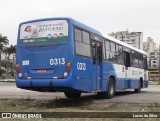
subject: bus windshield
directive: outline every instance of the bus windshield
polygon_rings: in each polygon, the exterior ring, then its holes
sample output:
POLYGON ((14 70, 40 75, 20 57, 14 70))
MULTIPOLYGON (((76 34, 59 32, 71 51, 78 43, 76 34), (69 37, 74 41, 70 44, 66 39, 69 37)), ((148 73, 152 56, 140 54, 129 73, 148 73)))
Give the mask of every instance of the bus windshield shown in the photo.
POLYGON ((20 40, 19 44, 22 45, 27 45, 44 44, 48 44, 61 43, 68 42, 68 24, 66 20, 47 20, 49 21, 44 21, 34 22, 30 23, 22 24, 20 28, 20 40))

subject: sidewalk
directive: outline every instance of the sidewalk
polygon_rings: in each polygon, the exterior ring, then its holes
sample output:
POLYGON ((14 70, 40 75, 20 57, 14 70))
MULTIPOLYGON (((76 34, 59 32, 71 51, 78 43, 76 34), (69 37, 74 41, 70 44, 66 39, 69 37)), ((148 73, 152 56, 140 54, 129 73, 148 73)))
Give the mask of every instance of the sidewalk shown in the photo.
POLYGON ((15 82, 15 79, 0 79, 0 82, 15 82))
POLYGON ((151 85, 158 85, 158 82, 156 81, 148 81, 148 84, 151 85))

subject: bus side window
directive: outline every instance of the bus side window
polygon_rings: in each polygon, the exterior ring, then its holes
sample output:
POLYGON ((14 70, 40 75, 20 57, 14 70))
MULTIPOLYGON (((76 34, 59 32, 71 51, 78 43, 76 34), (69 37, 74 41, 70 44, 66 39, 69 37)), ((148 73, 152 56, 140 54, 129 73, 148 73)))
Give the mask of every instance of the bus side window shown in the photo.
POLYGON ((135 63, 136 67, 139 67, 138 57, 138 53, 136 51, 135 54, 135 63))
POLYGON ((80 30, 76 29, 75 30, 75 41, 83 42, 82 41, 82 34, 80 30))
POLYGON ((124 57, 125 63, 125 67, 130 67, 131 65, 131 64, 130 61, 131 63, 130 58, 130 53, 125 51, 124 52, 124 57))
POLYGON ((138 53, 132 50, 131 52, 131 56, 132 60, 131 58, 132 64, 133 67, 137 67, 138 61, 137 63, 138 59, 138 53))
POLYGON ((124 64, 123 53, 123 47, 121 45, 117 45, 116 43, 116 52, 117 60, 118 64, 124 64))
POLYGON ((110 43, 110 49, 111 47, 110 51, 111 49, 110 54, 110 61, 115 62, 113 63, 117 63, 116 51, 115 48, 116 50, 115 43, 111 42, 110 43))
POLYGON ((144 68, 143 63, 143 55, 139 53, 138 56, 139 62, 139 66, 140 68, 144 68))
POLYGON ((108 60, 110 59, 110 43, 107 39, 105 42, 105 59, 108 60))
POLYGON ((75 33, 74 31, 75 35, 75 51, 77 55, 79 55, 87 57, 91 57, 90 41, 89 33, 84 31, 79 30, 81 29, 76 29, 75 27, 75 33))

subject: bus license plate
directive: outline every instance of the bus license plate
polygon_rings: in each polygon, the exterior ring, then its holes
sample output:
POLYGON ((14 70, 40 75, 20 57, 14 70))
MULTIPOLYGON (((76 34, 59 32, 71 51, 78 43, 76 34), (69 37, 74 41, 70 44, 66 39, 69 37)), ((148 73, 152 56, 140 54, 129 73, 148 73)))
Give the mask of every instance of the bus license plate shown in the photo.
POLYGON ((37 70, 38 73, 42 74, 43 73, 47 73, 47 70, 37 70))

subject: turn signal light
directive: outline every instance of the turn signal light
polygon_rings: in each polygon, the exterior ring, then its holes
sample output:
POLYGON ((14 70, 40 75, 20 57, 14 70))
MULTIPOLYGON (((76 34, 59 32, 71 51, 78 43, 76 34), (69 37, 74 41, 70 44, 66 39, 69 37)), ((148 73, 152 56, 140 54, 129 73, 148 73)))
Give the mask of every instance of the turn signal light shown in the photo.
POLYGON ((19 64, 16 64, 16 68, 19 68, 20 67, 19 64))
POLYGON ((69 67, 71 66, 71 62, 67 62, 66 66, 69 67))

